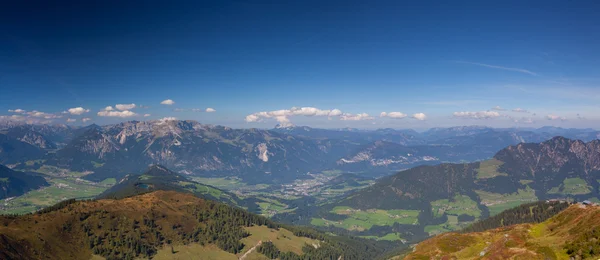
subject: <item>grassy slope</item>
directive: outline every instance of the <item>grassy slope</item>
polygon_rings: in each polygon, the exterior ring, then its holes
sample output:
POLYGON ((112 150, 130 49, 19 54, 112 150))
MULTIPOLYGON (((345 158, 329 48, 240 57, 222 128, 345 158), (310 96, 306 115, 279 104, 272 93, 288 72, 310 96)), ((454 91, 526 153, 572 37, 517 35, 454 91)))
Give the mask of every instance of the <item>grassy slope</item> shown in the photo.
POLYGON ((461 234, 457 233, 446 233, 427 240, 417 245, 414 251, 405 258, 408 259, 439 259, 443 258, 474 259, 480 258, 482 253, 486 258, 495 259, 569 259, 564 248, 565 243, 572 240, 586 230, 600 227, 600 207, 590 206, 583 208, 578 205, 573 205, 547 221, 537 224, 521 224, 482 232, 461 234))
MULTIPOLYGON (((250 236, 241 239, 245 247, 237 254, 232 254, 218 248, 213 244, 202 245, 193 243, 183 244, 180 240, 180 233, 189 234, 199 225, 206 225, 196 221, 196 218, 190 214, 199 208, 206 207, 207 202, 190 194, 167 191, 154 192, 118 200, 101 200, 76 202, 58 210, 40 214, 30 214, 18 217, 0 216, 0 259, 14 258, 27 259, 39 258, 52 259, 102 259, 102 257, 94 256, 89 248, 86 233, 81 227, 88 224, 93 234, 101 234, 108 232, 113 235, 115 229, 124 234, 136 233, 136 230, 143 230, 141 234, 149 234, 147 229, 142 218, 155 219, 164 238, 173 241, 173 251, 170 245, 165 244, 163 248, 159 248, 156 259, 189 259, 189 256, 203 256, 198 259, 237 259, 260 241, 272 241, 279 251, 303 254, 302 249, 306 244, 317 247, 329 243, 313 239, 297 236, 285 228, 276 229, 265 226, 256 226, 244 227, 250 236), (133 220, 138 220, 139 224, 132 226, 133 220), (175 230, 174 223, 180 226, 175 230)), ((247 255, 245 259, 264 259, 263 255, 254 252, 247 255)))

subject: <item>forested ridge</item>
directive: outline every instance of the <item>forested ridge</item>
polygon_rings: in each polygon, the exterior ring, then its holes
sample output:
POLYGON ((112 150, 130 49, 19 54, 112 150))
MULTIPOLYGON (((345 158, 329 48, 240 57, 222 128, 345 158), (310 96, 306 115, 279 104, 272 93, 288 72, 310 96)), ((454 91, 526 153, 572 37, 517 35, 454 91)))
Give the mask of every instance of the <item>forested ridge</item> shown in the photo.
POLYGON ((212 244, 224 251, 234 254, 241 253, 246 245, 240 240, 251 235, 244 227, 263 226, 277 230, 283 228, 292 232, 295 236, 311 238, 320 241, 319 247, 304 246, 301 255, 288 252, 283 254, 277 250, 260 249, 267 254, 286 255, 290 259, 338 259, 341 255, 345 259, 372 259, 383 251, 375 242, 343 237, 333 237, 309 228, 281 225, 261 216, 217 202, 200 199, 188 194, 159 191, 118 200, 66 201, 37 213, 20 216, 0 216, 0 235, 3 242, 0 246, 0 259, 70 259, 88 257, 94 254, 110 259, 122 259, 149 258, 157 254, 158 250, 174 245, 186 245, 196 243, 202 245, 212 244), (25 245, 29 250, 18 250, 25 245))
POLYGON ((569 207, 570 204, 566 202, 555 201, 553 202, 540 201, 532 203, 524 204, 504 211, 496 215, 474 223, 462 230, 463 233, 474 232, 480 232, 501 227, 525 223, 540 223, 550 218, 559 213, 563 210, 569 207))

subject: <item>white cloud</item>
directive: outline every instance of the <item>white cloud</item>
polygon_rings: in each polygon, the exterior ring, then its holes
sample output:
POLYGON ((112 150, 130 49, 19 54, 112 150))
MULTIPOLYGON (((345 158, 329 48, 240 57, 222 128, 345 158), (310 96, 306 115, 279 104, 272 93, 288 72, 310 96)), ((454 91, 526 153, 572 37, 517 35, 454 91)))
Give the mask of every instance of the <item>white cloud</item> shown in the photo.
POLYGON ((499 117, 500 115, 498 112, 494 111, 488 111, 470 112, 464 111, 466 112, 454 112, 453 115, 455 117, 462 118, 481 119, 487 119, 499 117))
MULTIPOLYGON (((291 123, 288 117, 295 116, 314 116, 341 117, 350 118, 351 114, 344 115, 341 110, 337 109, 328 110, 324 110, 312 107, 292 107, 291 109, 287 109, 270 111, 266 111, 254 113, 246 116, 245 119, 246 122, 256 122, 261 121, 264 119, 272 118, 278 121, 282 125, 291 123)), ((344 120, 349 120, 347 119, 341 119, 344 120)))
POLYGON ((91 121, 93 119, 89 118, 82 118, 83 119, 81 119, 83 123, 84 121, 84 123, 88 121, 91 121))
POLYGON ((173 121, 178 119, 175 117, 165 117, 159 120, 162 121, 173 121))
POLYGON ((209 107, 208 109, 207 107, 205 111, 211 113, 212 112, 216 112, 216 110, 212 108, 209 107))
POLYGON ((424 121, 422 120, 426 120, 427 116, 423 113, 416 113, 411 116, 411 117, 417 120, 424 121))
POLYGON ((172 105, 176 103, 174 101, 170 99, 165 99, 167 100, 163 100, 160 104, 167 105, 172 105))
POLYGON ((106 111, 110 111, 114 110, 112 106, 108 106, 103 109, 106 111))
POLYGON ((152 115, 150 114, 145 114, 142 116, 146 117, 150 117, 152 115))
POLYGON ((76 119, 73 119, 69 118, 65 121, 70 122, 76 122, 76 119))
POLYGON ((90 110, 82 107, 75 107, 77 108, 72 108, 68 109, 68 112, 73 115, 80 115, 84 113, 90 112, 90 110))
POLYGON ((526 110, 521 108, 516 108, 511 111, 515 112, 524 113, 530 113, 526 110))
POLYGON ((9 109, 8 112, 15 113, 25 113, 26 111, 27 110, 19 109, 13 109, 15 110, 9 109))
POLYGON ((513 71, 523 73, 535 76, 539 75, 538 74, 534 72, 524 69, 517 68, 513 68, 500 66, 487 64, 481 63, 472 62, 464 61, 457 61, 457 63, 469 64, 478 66, 491 68, 505 70, 509 71, 513 71))
POLYGON ((254 114, 253 114, 246 116, 245 119, 246 122, 256 122, 260 121, 260 117, 254 114))
POLYGON ((390 113, 385 112, 381 112, 380 115, 380 117, 387 117, 395 119, 401 119, 407 117, 407 115, 403 113, 399 112, 388 112, 390 113))
POLYGON ((344 113, 340 116, 340 120, 349 121, 371 120, 375 118, 372 117, 368 115, 370 114, 365 113, 353 114, 348 113, 344 113))
POLYGON ((507 110, 499 106, 496 106, 491 109, 493 110, 500 111, 504 111, 507 110))
POLYGON ((32 117, 42 118, 47 119, 52 119, 61 118, 62 116, 54 114, 42 112, 35 110, 31 111, 26 113, 26 114, 32 117))
POLYGON ((342 115, 342 111, 338 109, 335 109, 331 110, 328 114, 329 117, 339 116, 342 115))
POLYGON ((558 116, 556 115, 550 114, 546 116, 546 119, 551 120, 558 120, 565 121, 568 119, 565 117, 558 116))
POLYGON ((123 111, 126 110, 130 110, 136 108, 136 104, 132 103, 133 104, 117 104, 115 105, 116 109, 123 111))
POLYGON ((98 116, 109 117, 119 117, 123 118, 136 116, 139 115, 129 110, 119 111, 108 111, 104 110, 97 113, 98 116))

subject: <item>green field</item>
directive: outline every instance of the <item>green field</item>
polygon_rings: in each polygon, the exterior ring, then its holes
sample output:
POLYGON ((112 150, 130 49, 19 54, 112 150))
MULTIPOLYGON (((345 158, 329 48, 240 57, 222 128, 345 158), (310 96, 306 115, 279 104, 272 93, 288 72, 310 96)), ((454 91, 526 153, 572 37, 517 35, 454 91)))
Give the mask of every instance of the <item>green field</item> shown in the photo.
POLYGON ((491 216, 495 215, 507 209, 529 202, 533 202, 538 200, 535 194, 534 190, 527 186, 526 189, 519 189, 517 193, 504 194, 494 193, 478 190, 474 190, 479 196, 482 204, 488 207, 491 216))
POLYGON ((108 188, 94 183, 80 181, 64 178, 65 179, 55 178, 47 181, 52 185, 37 190, 31 191, 21 196, 15 198, 9 201, 5 201, 5 205, 3 205, 0 214, 22 214, 32 212, 48 206, 50 206, 67 199, 76 198, 84 199, 88 198, 92 198, 98 195, 108 188))
POLYGON ((389 233, 384 236, 379 237, 377 236, 359 236, 359 237, 367 239, 371 239, 379 241, 393 241, 402 240, 402 238, 400 235, 400 233, 389 233))
POLYGON ((104 164, 105 163, 100 163, 93 161, 92 162, 94 168, 99 168, 103 166, 104 164))
POLYGON ((365 188, 374 183, 375 182, 371 180, 368 180, 364 181, 359 181, 360 186, 357 186, 343 185, 343 188, 335 188, 327 187, 319 191, 318 193, 314 194, 314 196, 325 201, 332 198, 336 198, 340 196, 355 190, 357 190, 365 188))
POLYGON ((290 209, 289 210, 288 205, 284 204, 277 200, 271 198, 261 197, 255 197, 258 199, 263 201, 261 202, 256 202, 256 203, 259 207, 261 210, 261 215, 265 216, 270 217, 276 214, 290 212, 294 211, 296 209, 290 209))
POLYGON ((418 225, 418 216, 420 212, 417 210, 388 210, 374 209, 362 210, 339 206, 331 210, 331 213, 348 216, 346 219, 339 221, 332 221, 324 219, 314 218, 312 219, 311 224, 317 226, 327 226, 331 225, 349 230, 354 230, 361 231, 370 229, 373 225, 382 226, 390 226, 395 223, 413 225, 418 225))
POLYGON ((241 179, 234 177, 211 178, 203 177, 191 177, 191 179, 197 182, 208 185, 216 187, 220 189, 227 190, 236 190, 253 191, 257 191, 265 189, 269 187, 269 185, 265 184, 249 185, 241 181, 241 179))
POLYGON ((202 257, 202 259, 213 260, 236 260, 239 258, 237 256, 231 253, 224 251, 216 246, 211 244, 204 246, 197 244, 191 244, 187 245, 174 245, 172 250, 170 246, 168 246, 158 251, 156 255, 152 259, 158 260, 185 259, 198 259, 198 255, 202 257))
POLYGON ((503 164, 503 162, 496 159, 489 159, 491 160, 486 160, 481 162, 478 170, 477 171, 477 176, 475 176, 479 179, 492 178, 498 176, 507 176, 507 174, 505 173, 498 172, 498 168, 503 164))
POLYGON ((533 180, 520 180, 519 182, 524 185, 525 185, 529 184, 533 182, 533 180))
POLYGON ((251 235, 242 239, 242 242, 246 245, 239 255, 242 255, 260 241, 270 241, 282 252, 292 252, 299 255, 303 254, 302 249, 306 244, 316 246, 320 245, 320 241, 304 237, 299 237, 295 235, 290 231, 283 228, 275 229, 271 229, 265 226, 251 226, 244 229, 251 235))
POLYGON ((32 171, 40 173, 55 177, 81 177, 91 172, 83 173, 85 172, 80 172, 72 171, 65 169, 47 165, 42 165, 39 169, 35 170, 32 171))
POLYGON ((116 180, 115 178, 106 178, 108 179, 104 179, 102 182, 98 183, 106 186, 111 186, 115 185, 117 181, 116 180))
POLYGON ((579 195, 591 193, 592 187, 588 185, 586 181, 580 178, 566 178, 560 186, 554 187, 548 191, 548 194, 572 195, 579 195))
POLYGON ((206 194, 210 195, 216 198, 220 198, 223 193, 221 190, 201 184, 183 181, 181 181, 177 184, 184 186, 193 185, 193 187, 187 187, 186 189, 190 191, 195 193, 206 194))
POLYGON ((464 214, 472 216, 478 219, 481 215, 481 212, 476 202, 471 199, 465 195, 456 195, 452 200, 444 199, 431 202, 432 210, 435 218, 440 217, 445 214, 458 216, 464 214))
POLYGON ((448 218, 446 222, 441 224, 435 225, 429 225, 424 228, 424 231, 430 234, 430 235, 434 235, 442 233, 447 232, 458 230, 462 228, 471 222, 466 223, 462 223, 462 224, 458 222, 458 216, 452 215, 447 215, 448 218))
POLYGON ((25 165, 28 166, 32 166, 37 163, 43 163, 47 160, 43 160, 42 159, 38 160, 30 160, 25 162, 25 165))

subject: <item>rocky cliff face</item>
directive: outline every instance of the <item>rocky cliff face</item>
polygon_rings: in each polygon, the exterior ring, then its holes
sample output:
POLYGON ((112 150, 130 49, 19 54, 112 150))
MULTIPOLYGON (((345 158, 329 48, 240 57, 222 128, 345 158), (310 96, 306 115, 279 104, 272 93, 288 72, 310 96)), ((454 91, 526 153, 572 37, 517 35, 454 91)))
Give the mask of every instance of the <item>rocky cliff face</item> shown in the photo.
POLYGON ((7 131, 6 135, 28 144, 35 146, 41 149, 49 150, 57 148, 57 145, 52 141, 45 137, 44 135, 37 131, 32 127, 28 125, 22 125, 11 128, 7 131))
MULTIPOLYGON (((95 169, 96 172, 117 171, 119 167, 128 171, 143 170, 150 164, 161 164, 182 173, 205 175, 217 174, 221 175, 236 175, 251 180, 260 181, 278 179, 286 179, 291 180, 305 176, 307 172, 326 167, 329 163, 342 156, 339 152, 346 151, 343 143, 332 142, 327 140, 312 140, 266 130, 250 129, 233 129, 221 126, 204 125, 194 121, 166 120, 145 121, 133 121, 91 129, 75 139, 57 153, 54 161, 64 166, 86 168, 92 166, 91 161, 104 164, 101 168, 95 169), (89 155, 84 159, 81 154, 89 155)), ((106 177, 106 172, 97 177, 106 177)))
POLYGON ((543 174, 549 174, 567 171, 571 172, 582 173, 588 176, 591 172, 600 170, 600 141, 596 140, 586 143, 579 140, 573 140, 562 137, 556 137, 549 140, 538 144, 532 143, 524 143, 507 147, 496 154, 494 158, 508 163, 503 168, 505 171, 522 177, 536 178, 536 175, 543 174))

